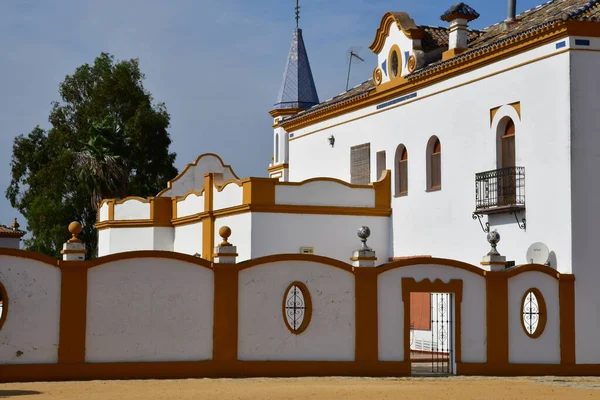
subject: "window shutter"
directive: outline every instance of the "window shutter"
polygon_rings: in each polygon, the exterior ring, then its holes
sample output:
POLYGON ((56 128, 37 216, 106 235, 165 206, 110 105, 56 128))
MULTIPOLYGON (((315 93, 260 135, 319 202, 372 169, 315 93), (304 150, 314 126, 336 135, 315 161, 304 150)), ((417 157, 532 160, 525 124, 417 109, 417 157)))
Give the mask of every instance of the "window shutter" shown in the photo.
POLYGON ((370 183, 370 143, 369 143, 351 147, 351 184, 357 184, 366 185, 370 183))

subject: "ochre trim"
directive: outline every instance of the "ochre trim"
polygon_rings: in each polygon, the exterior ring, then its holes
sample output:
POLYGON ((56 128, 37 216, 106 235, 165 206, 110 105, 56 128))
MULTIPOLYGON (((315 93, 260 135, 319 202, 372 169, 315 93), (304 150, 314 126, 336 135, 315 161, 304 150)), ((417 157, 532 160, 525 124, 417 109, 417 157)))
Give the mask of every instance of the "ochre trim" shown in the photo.
MULTIPOLYGON (((490 110, 490 126, 492 126, 493 122, 494 119, 498 111, 501 107, 502 106, 498 106, 491 109, 490 110)), ((520 100, 519 102, 509 103, 508 105, 514 108, 516 111, 519 117, 520 120, 521 118, 521 109, 520 100)))
POLYGON ((161 362, 54 364, 0 365, 0 382, 6 383, 12 382, 60 381, 125 379, 166 379, 211 378, 285 377, 344 376, 367 377, 394 377, 411 376, 410 363, 396 362, 372 362, 308 361, 201 361, 199 362, 161 362))
POLYGON ((17 231, 13 231, 15 232, 0 232, 0 238, 19 239, 25 235, 25 232, 17 231))
POLYGON ((414 20, 410 18, 408 14, 404 12, 396 13, 387 12, 381 19, 380 26, 377 30, 373 43, 369 47, 375 54, 379 54, 383 48, 386 40, 389 35, 390 29, 393 23, 396 23, 398 29, 404 33, 407 38, 412 39, 421 39, 423 36, 423 31, 415 24, 414 20))
POLYGON ((220 162, 222 167, 229 170, 236 179, 240 179, 235 173, 230 165, 226 165, 223 161, 217 154, 211 153, 206 153, 197 157, 193 163, 187 164, 185 168, 173 179, 167 182, 167 187, 158 193, 156 197, 161 197, 167 191, 172 189, 172 184, 177 181, 190 169, 198 165, 199 160, 203 158, 203 157, 212 156, 216 157, 220 162))
POLYGON ((390 81, 395 80, 402 77, 403 67, 402 56, 402 52, 400 48, 397 44, 393 44, 388 52, 387 63, 388 71, 387 71, 390 81), (396 76, 393 75, 392 70, 392 65, 391 58, 394 51, 397 53, 398 61, 398 70, 396 76))
MULTIPOLYGON (((336 117, 396 98, 425 88, 453 77, 467 73, 485 66, 555 41, 568 36, 571 32, 567 30, 566 26, 552 26, 553 32, 544 31, 526 38, 525 41, 503 44, 496 48, 451 62, 440 67, 434 71, 408 80, 403 78, 379 85, 375 89, 333 107, 327 107, 291 120, 282 122, 281 126, 285 128, 287 132, 294 132, 305 127, 336 117)), ((570 51, 574 51, 578 49, 566 48, 537 58, 476 78, 436 92, 352 119, 317 130, 324 130, 372 115, 406 105, 416 101, 503 73, 510 70, 570 51)), ((290 141, 305 137, 308 133, 290 139, 290 141)), ((596 31, 595 36, 600 36, 596 31)))
POLYGON ((486 329, 487 333, 486 346, 487 363, 491 365, 506 365, 509 361, 509 328, 508 305, 508 276, 502 272, 488 272, 486 282, 486 329))
MULTIPOLYGON (((183 261, 191 263, 212 270, 213 268, 212 264, 208 261, 202 258, 186 254, 169 251, 149 250, 141 250, 139 251, 135 251, 116 253, 90 260, 82 261, 70 261, 76 263, 82 268, 91 268, 100 266, 112 262, 130 259, 153 258, 159 258, 183 261)), ((60 265, 66 261, 59 261, 60 265)))
POLYGON ((85 262, 75 261, 61 261, 59 265, 61 272, 61 290, 60 313, 59 341, 58 352, 58 363, 65 364, 79 364, 85 362, 86 342, 87 308, 87 274, 88 268, 85 267, 85 262))
POLYGON ((368 272, 369 268, 354 267, 355 294, 355 360, 358 362, 378 362, 378 288, 377 275, 368 272))
POLYGON ((540 272, 558 280, 562 275, 554 269, 548 266, 539 264, 526 264, 520 265, 500 272, 505 274, 509 277, 513 277, 522 273, 529 272, 540 272))
POLYGON ((575 308, 575 278, 573 275, 561 274, 559 281, 560 332, 560 342, 561 364, 566 365, 572 365, 576 363, 575 308))
POLYGON ((298 182, 275 182, 276 185, 283 186, 301 186, 309 183, 316 182, 331 182, 343 185, 350 188, 361 189, 373 189, 373 185, 364 185, 352 184, 348 182, 339 179, 327 177, 315 177, 317 178, 312 178, 298 182))
POLYGON ((215 181, 214 184, 215 190, 216 188, 218 192, 222 192, 225 188, 227 186, 231 184, 234 184, 238 186, 238 187, 242 187, 242 185, 241 181, 237 180, 229 180, 224 182, 222 182, 224 183, 220 186, 217 185, 215 181))
POLYGON ((218 361, 235 361, 238 357, 238 316, 239 276, 238 270, 235 265, 223 264, 214 264, 214 311, 213 334, 213 360, 218 361))
POLYGON ((109 228, 134 228, 153 227, 154 225, 152 220, 148 219, 149 220, 111 220, 100 222, 96 224, 96 229, 101 230, 109 228))
POLYGON ((381 176, 378 181, 372 183, 372 185, 375 190, 375 208, 387 209, 391 208, 391 202, 392 198, 391 189, 391 170, 385 170, 381 176))
POLYGON ((0 281, 0 291, 1 299, 0 304, 2 307, 2 312, 0 316, 0 330, 1 330, 6 320, 9 311, 9 307, 10 301, 8 294, 3 284, 0 281))
POLYGON ((454 321, 455 363, 461 363, 461 346, 462 342, 461 331, 461 315, 463 291, 463 280, 452 279, 446 284, 438 278, 432 282, 428 278, 418 282, 413 278, 405 277, 401 279, 402 293, 402 297, 404 305, 404 324, 403 328, 404 336, 404 362, 410 362, 410 294, 414 292, 433 293, 451 293, 454 297, 454 321))
POLYGON ((60 254, 87 254, 87 250, 85 249, 78 250, 76 249, 64 249, 60 251, 60 254))
POLYGON ((276 118, 280 116, 288 116, 297 114, 305 110, 301 108, 287 108, 285 109, 275 109, 270 111, 269 114, 274 118, 276 118))
POLYGON ((547 310, 545 300, 540 290, 536 288, 531 288, 526 290, 524 294, 521 302, 520 317, 521 325, 524 332, 529 338, 535 339, 542 335, 545 329, 547 320, 547 310), (538 325, 533 333, 529 333, 526 328, 524 318, 524 309, 526 298, 530 292, 533 293, 537 300, 538 304, 538 325))
POLYGON ((281 171, 285 169, 289 169, 289 164, 285 163, 276 165, 267 168, 267 171, 270 173, 281 171))
POLYGON ((287 287, 284 293, 282 303, 282 316, 285 325, 290 332, 295 335, 299 335, 303 333, 308 327, 311 321, 312 313, 312 301, 310 293, 306 285, 302 282, 298 281, 294 281, 287 287), (287 318, 286 309, 286 300, 288 295, 290 291, 294 286, 298 287, 298 288, 302 294, 304 301, 304 315, 303 320, 298 329, 294 330, 290 325, 287 318))
POLYGON ((16 249, 6 248, 0 248, 0 256, 4 255, 28 259, 38 261, 50 265, 54 267, 58 267, 58 260, 52 257, 39 253, 27 250, 16 249))
POLYGON ((267 178, 248 178, 243 180, 242 179, 243 196, 242 200, 243 204, 262 205, 275 205, 275 185, 279 182, 275 179, 267 178))
POLYGON ((521 106, 520 102, 514 102, 514 103, 507 104, 512 107, 516 110, 520 120, 521 118, 521 106))
POLYGON ((165 197, 155 197, 149 199, 150 203, 150 218, 153 222, 153 226, 158 227, 172 227, 171 221, 173 203, 171 198, 165 197))
POLYGON ((236 266, 240 271, 246 269, 261 265, 278 262, 287 261, 304 261, 318 263, 341 269, 351 273, 353 272, 353 268, 349 264, 332 258, 311 254, 305 254, 299 253, 297 254, 285 254, 271 255, 248 260, 237 264, 236 266))
POLYGON ((202 249, 201 253, 203 258, 210 261, 214 260, 213 254, 215 229, 215 218, 212 211, 213 210, 214 192, 214 174, 206 174, 204 177, 204 209, 207 217, 202 219, 202 249))

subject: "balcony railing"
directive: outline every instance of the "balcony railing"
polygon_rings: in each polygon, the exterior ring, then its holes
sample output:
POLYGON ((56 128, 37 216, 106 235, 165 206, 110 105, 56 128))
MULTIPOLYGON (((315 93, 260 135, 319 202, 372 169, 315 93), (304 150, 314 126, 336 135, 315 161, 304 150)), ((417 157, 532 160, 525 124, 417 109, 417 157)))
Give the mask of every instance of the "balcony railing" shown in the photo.
POLYGON ((525 167, 509 167, 500 169, 488 171, 476 174, 476 213, 486 213, 501 212, 505 210, 525 209, 525 167))

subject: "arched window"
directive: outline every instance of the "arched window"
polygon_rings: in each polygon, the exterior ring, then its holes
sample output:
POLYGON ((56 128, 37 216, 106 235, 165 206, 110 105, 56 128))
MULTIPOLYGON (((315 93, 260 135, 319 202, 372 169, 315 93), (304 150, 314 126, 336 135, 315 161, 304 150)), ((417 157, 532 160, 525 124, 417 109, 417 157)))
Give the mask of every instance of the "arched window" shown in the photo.
POLYGON ((515 125, 512 119, 507 118, 498 125, 497 152, 497 162, 499 171, 497 180, 498 206, 504 206, 516 203, 517 186, 515 169, 516 165, 515 125))
POLYGON ((407 150, 405 146, 401 144, 397 147, 395 157, 395 192, 396 196, 408 195, 408 154, 407 150))
POLYGON ((427 148, 427 190, 431 191, 440 190, 441 188, 441 144, 439 140, 436 136, 430 138, 427 148))
POLYGON ((275 139, 275 162, 279 162, 279 134, 276 134, 275 139))
POLYGON ((0 330, 2 327, 6 319, 8 310, 8 299, 6 291, 3 285, 0 282, 0 330))

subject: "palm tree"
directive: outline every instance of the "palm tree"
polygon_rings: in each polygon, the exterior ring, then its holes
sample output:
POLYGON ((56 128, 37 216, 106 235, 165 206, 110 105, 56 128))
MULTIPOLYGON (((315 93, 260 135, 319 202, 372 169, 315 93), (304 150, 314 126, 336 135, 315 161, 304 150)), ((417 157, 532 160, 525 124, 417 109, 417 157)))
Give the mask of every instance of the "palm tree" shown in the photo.
POLYGON ((116 143, 114 143, 115 138, 119 136, 116 128, 111 118, 104 118, 101 122, 96 121, 90 122, 90 138, 87 143, 84 143, 81 151, 75 153, 75 166, 79 172, 79 177, 86 182, 90 189, 92 206, 96 211, 100 202, 105 198, 116 197, 120 197, 126 186, 125 179, 126 175, 120 155, 116 155, 116 143))

